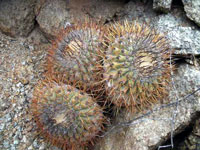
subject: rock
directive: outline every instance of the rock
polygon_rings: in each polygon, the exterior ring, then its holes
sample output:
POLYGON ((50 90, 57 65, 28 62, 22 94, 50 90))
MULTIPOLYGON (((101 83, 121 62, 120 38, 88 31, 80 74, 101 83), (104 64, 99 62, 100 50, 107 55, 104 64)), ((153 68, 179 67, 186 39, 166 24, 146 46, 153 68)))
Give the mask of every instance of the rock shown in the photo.
POLYGON ((166 1, 160 0, 154 0, 153 3, 153 9, 156 11, 167 13, 171 10, 171 6, 172 0, 164 0, 166 1))
POLYGON ((121 12, 124 7, 124 4, 126 0, 71 0, 71 1, 69 0, 69 7, 70 11, 73 15, 73 17, 78 16, 79 19, 83 18, 84 15, 94 20, 102 23, 103 24, 117 18, 122 15, 121 12))
POLYGON ((200 148, 200 119, 198 118, 195 122, 195 124, 194 124, 192 132, 190 133, 188 137, 185 138, 183 142, 182 142, 178 145, 177 146, 174 150, 199 150, 200 148))
POLYGON ((43 5, 41 6, 37 6, 38 8, 37 12, 36 10, 37 15, 36 19, 42 32, 44 32, 46 37, 49 39, 54 39, 58 34, 61 29, 64 28, 66 21, 67 23, 70 19, 70 15, 69 12, 67 8, 67 4, 65 0, 48 0, 44 3, 45 2, 41 3, 39 0, 37 5, 43 5))
POLYGON ((154 111, 148 115, 141 118, 136 119, 139 115, 132 115, 123 111, 116 117, 115 122, 115 127, 108 130, 108 134, 105 134, 104 138, 102 138, 100 142, 96 145, 95 150, 133 150, 131 149, 138 150, 152 150, 160 145, 167 139, 168 139, 172 130, 174 134, 176 134, 186 127, 194 116, 200 111, 200 91, 191 96, 186 99, 183 99, 184 96, 191 93, 199 87, 200 83, 200 70, 199 70, 192 66, 186 65, 181 65, 173 78, 175 83, 173 88, 170 93, 171 105, 166 106, 159 109, 154 109, 160 107, 156 105, 153 109, 154 111), (173 127, 172 125, 172 121, 169 120, 172 119, 172 116, 175 116, 174 121, 173 127), (176 102, 177 96, 180 101, 177 104, 178 104, 176 109, 176 102))
MULTIPOLYGON (((32 43, 36 46, 40 45, 42 43, 48 43, 48 41, 42 33, 42 32, 39 27, 40 26, 36 26, 32 32, 31 32, 29 36, 26 40, 28 41, 26 42, 32 43)), ((29 49, 34 49, 34 46, 28 45, 29 47, 29 49)), ((31 59, 30 61, 32 61, 31 59)))
POLYGON ((66 0, 56 0, 58 1, 50 0, 45 1, 43 0, 39 0, 37 4, 35 10, 37 17, 36 19, 38 23, 40 28, 45 34, 48 39, 53 39, 58 36, 59 31, 64 28, 68 25, 78 21, 79 20, 84 20, 86 17, 96 21, 104 24, 107 20, 108 21, 112 20, 114 16, 117 17, 123 7, 123 2, 106 1, 86 0, 77 0, 69 1, 69 3, 68 4, 66 0))
POLYGON ((184 9, 188 18, 193 21, 199 26, 200 26, 200 1, 198 0, 182 0, 184 7, 184 9))
POLYGON ((200 30, 189 26, 182 26, 180 20, 179 20, 174 16, 170 14, 166 15, 160 15, 158 19, 155 23, 154 25, 161 33, 165 31, 166 35, 170 42, 169 43, 172 49, 175 49, 175 53, 178 54, 189 55, 187 54, 198 55, 200 54, 200 30))
POLYGON ((34 27, 35 19, 34 8, 35 4, 35 0, 8 0, 1 0, 0 3, 0 30, 5 33, 11 36, 26 36, 31 32, 34 27))
POLYGON ((34 11, 36 16, 38 16, 41 9, 41 8, 45 6, 45 4, 46 0, 38 0, 36 3, 36 5, 34 11))
POLYGON ((121 11, 124 9, 124 0, 119 1, 105 0, 98 1, 96 0, 91 0, 89 0, 94 2, 92 4, 90 1, 90 5, 85 5, 87 6, 83 7, 83 13, 88 15, 90 17, 103 24, 105 24, 107 22, 113 21, 114 19, 118 19, 125 14, 121 11))
POLYGON ((124 19, 128 19, 130 21, 137 20, 141 22, 141 23, 153 21, 153 18, 157 17, 156 16, 156 12, 154 11, 153 10, 151 5, 153 5, 149 0, 147 4, 139 1, 131 1, 125 5, 124 9, 126 16, 125 14, 124 19))
POLYGON ((3 146, 4 144, 4 148, 9 148, 10 146, 10 145, 9 141, 4 141, 3 146))
POLYGON ((124 18, 129 20, 130 21, 136 20, 141 23, 141 24, 145 22, 154 28, 160 33, 162 33, 166 35, 166 36, 169 40, 169 42, 171 49, 174 49, 176 54, 186 55, 190 54, 195 55, 199 55, 200 53, 200 31, 198 28, 191 24, 191 22, 184 16, 184 12, 180 9, 173 9, 171 13, 167 14, 163 14, 158 16, 157 15, 153 10, 152 12, 151 3, 147 5, 143 3, 139 2, 129 2, 125 7, 125 14, 127 14, 124 18))

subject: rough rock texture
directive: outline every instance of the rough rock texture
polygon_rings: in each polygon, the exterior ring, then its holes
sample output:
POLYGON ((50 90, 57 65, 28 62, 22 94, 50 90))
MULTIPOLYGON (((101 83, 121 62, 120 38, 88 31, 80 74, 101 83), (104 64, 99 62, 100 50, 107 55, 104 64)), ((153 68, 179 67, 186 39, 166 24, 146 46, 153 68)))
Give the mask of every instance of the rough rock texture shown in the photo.
POLYGON ((69 19, 70 17, 69 13, 67 9, 67 5, 66 1, 62 0, 48 0, 44 2, 43 3, 39 1, 38 0, 37 6, 38 10, 36 10, 37 18, 36 16, 37 24, 38 22, 40 28, 45 34, 49 39, 55 38, 60 30, 63 28, 64 28, 65 24, 69 19), (39 5, 41 6, 38 6, 39 5))
POLYGON ((158 17, 158 21, 155 24, 160 32, 165 32, 170 42, 171 49, 172 48, 176 50, 175 53, 178 54, 188 54, 199 55, 200 53, 200 30, 193 27, 185 26, 181 26, 181 22, 173 15, 169 14, 170 15, 162 15, 158 17))
MULTIPOLYGON (((190 97, 185 100, 180 101, 177 106, 177 109, 175 104, 161 109, 159 109, 146 117, 141 118, 134 121, 129 122, 129 126, 124 125, 125 127, 118 125, 118 128, 115 128, 108 133, 97 146, 95 150, 133 150, 131 149, 138 150, 150 150, 154 149, 158 146, 165 140, 169 137, 171 130, 171 123, 170 119, 175 113, 174 125, 174 129, 173 127, 175 133, 180 132, 180 130, 187 126, 191 120, 197 113, 200 109, 200 91, 194 95, 190 97)), ((189 94, 199 87, 200 83, 200 70, 192 66, 186 65, 181 65, 174 77, 175 86, 171 93, 171 101, 175 102, 177 97, 181 98, 188 94, 189 94)), ((134 119, 138 116, 131 115, 127 113, 122 112, 117 118, 115 122, 117 124, 121 122, 127 121, 130 119, 134 119)))
POLYGON ((90 18, 98 22, 104 23, 111 20, 115 17, 122 15, 120 13, 123 7, 123 2, 106 1, 102 0, 101 1, 93 0, 75 0, 71 1, 61 0, 56 1, 52 0, 39 0, 37 4, 35 10, 37 17, 36 19, 39 25, 41 30, 44 32, 48 39, 52 39, 56 37, 60 29, 64 28, 69 24, 73 24, 73 22, 79 20, 83 20, 86 18, 90 18))
POLYGON ((163 0, 165 1, 161 0, 154 0, 153 3, 153 9, 157 11, 166 13, 170 11, 171 10, 171 6, 172 0, 163 0))
POLYGON ((93 3, 91 1, 89 6, 90 7, 84 7, 83 9, 83 13, 87 15, 89 17, 103 24, 107 22, 112 21, 121 17, 125 14, 123 12, 124 4, 124 0, 117 0, 119 1, 113 0, 93 0, 93 3))
POLYGON ((23 36, 27 36, 31 31, 34 27, 35 19, 34 8, 35 4, 35 0, 28 0, 30 1, 24 0, 1 0, 0 3, 0 30, 3 32, 8 34, 12 36, 16 36, 18 35, 23 36))
POLYGON ((200 1, 198 0, 182 0, 182 1, 184 5, 184 9, 188 18, 195 22, 199 27, 200 25, 200 1))
POLYGON ((127 19, 131 21, 133 20, 137 20, 141 22, 141 23, 146 22, 150 22, 152 21, 153 23, 154 18, 157 16, 155 11, 153 11, 152 7, 152 3, 148 1, 148 3, 143 3, 138 1, 134 2, 131 1, 125 5, 124 8, 124 13, 126 14, 123 19, 127 19))
POLYGON ((42 43, 48 43, 48 41, 42 33, 42 32, 37 24, 36 26, 32 32, 30 34, 27 39, 27 41, 34 43, 34 45, 40 45, 42 43))
POLYGON ((151 7, 151 3, 147 4, 146 5, 140 2, 134 3, 136 2, 129 2, 125 7, 125 12, 127 15, 123 18, 128 18, 129 21, 137 19, 139 22, 143 23, 145 22, 151 26, 152 26, 157 29, 160 33, 162 33, 166 35, 170 42, 169 43, 172 49, 174 49, 176 54, 180 54, 184 55, 188 54, 199 55, 200 53, 200 30, 190 23, 183 14, 181 9, 176 9, 172 10, 172 12, 168 14, 162 14, 158 16, 157 15, 152 9, 151 7))

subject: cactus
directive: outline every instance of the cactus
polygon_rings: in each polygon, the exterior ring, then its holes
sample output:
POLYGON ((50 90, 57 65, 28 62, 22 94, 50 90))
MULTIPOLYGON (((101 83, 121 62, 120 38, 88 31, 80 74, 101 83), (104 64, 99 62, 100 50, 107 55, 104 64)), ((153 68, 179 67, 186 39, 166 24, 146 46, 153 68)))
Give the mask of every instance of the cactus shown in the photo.
POLYGON ((92 91, 98 90, 102 88, 102 86, 99 81, 100 81, 102 76, 101 72, 102 66, 102 61, 100 56, 101 54, 102 39, 103 33, 102 27, 100 27, 96 24, 88 21, 83 22, 85 23, 78 23, 62 31, 62 33, 54 43, 49 51, 47 65, 48 74, 53 74, 58 76, 60 74, 64 75, 64 81, 70 81, 72 85, 76 84, 76 87, 85 91, 89 90, 92 91))
POLYGON ((105 87, 108 99, 118 107, 126 107, 128 110, 133 112, 143 108, 148 107, 152 104, 158 101, 162 101, 164 99, 168 96, 168 91, 170 79, 170 65, 169 61, 170 55, 170 50, 165 37, 154 30, 149 28, 147 25, 143 24, 141 25, 135 22, 124 21, 123 23, 115 23, 109 26, 105 36, 105 45, 107 46, 107 50, 104 57, 104 70, 103 81, 105 81, 105 87))
POLYGON ((70 149, 75 150, 80 149, 85 146, 92 142, 97 135, 101 132, 104 120, 105 120, 102 109, 98 104, 94 102, 92 97, 81 91, 69 85, 53 82, 55 81, 41 81, 38 86, 35 87, 31 108, 33 115, 38 127, 40 134, 48 141, 52 144, 62 148, 63 149, 70 149))

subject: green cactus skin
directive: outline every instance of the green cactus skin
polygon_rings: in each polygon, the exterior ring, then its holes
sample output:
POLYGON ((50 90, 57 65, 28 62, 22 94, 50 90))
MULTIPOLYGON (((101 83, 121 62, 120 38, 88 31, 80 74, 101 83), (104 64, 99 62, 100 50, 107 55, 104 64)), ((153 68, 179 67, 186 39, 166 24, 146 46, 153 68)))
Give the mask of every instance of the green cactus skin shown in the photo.
POLYGON ((90 96, 83 92, 69 85, 61 84, 56 83, 52 81, 50 82, 43 81, 35 88, 31 109, 39 130, 39 133, 48 141, 52 144, 62 148, 64 150, 78 150, 92 142, 97 135, 102 131, 103 125, 102 125, 105 119, 104 117, 102 108, 96 103, 94 101, 90 96))
POLYGON ((168 91, 170 80, 170 65, 169 61, 170 55, 170 50, 166 40, 164 36, 151 29, 144 24, 141 25, 135 22, 124 21, 123 23, 115 23, 109 26, 105 36, 105 45, 107 46, 107 50, 104 57, 104 77, 103 81, 105 84, 106 92, 108 96, 108 100, 115 104, 117 107, 126 107, 128 111, 134 112, 150 106, 152 104, 158 101, 162 101, 164 99, 168 96, 168 91))

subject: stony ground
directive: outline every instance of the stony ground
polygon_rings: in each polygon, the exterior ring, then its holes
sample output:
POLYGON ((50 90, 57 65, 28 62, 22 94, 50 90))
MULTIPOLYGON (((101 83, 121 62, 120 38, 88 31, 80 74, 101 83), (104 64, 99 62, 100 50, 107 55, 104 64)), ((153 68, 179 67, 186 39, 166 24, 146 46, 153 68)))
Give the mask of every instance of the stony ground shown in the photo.
POLYGON ((46 149, 45 143, 39 142, 43 139, 37 139, 37 136, 34 122, 31 116, 30 111, 31 94, 33 90, 34 85, 37 84, 38 79, 39 79, 44 71, 43 65, 45 61, 46 50, 48 46, 47 44, 39 45, 35 45, 31 40, 19 39, 12 38, 8 37, 3 34, 0 34, 0 150, 22 150, 29 149, 27 150, 36 149, 46 149))

